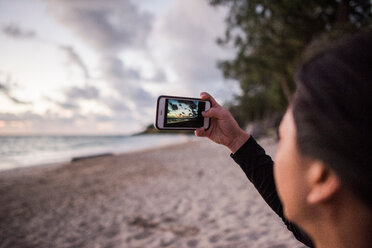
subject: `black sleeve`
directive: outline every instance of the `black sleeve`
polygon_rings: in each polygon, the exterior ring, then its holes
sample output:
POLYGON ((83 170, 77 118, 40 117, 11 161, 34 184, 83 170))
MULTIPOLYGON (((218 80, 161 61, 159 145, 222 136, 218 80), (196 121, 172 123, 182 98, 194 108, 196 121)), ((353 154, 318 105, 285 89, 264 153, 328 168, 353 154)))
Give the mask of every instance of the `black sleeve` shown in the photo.
POLYGON ((266 202, 272 209, 283 221, 288 228, 300 242, 310 247, 315 247, 309 236, 297 226, 286 219, 283 214, 283 208, 277 193, 273 173, 273 160, 267 155, 262 147, 258 145, 254 138, 251 136, 245 144, 234 154, 229 155, 234 159, 234 161, 238 164, 266 202))

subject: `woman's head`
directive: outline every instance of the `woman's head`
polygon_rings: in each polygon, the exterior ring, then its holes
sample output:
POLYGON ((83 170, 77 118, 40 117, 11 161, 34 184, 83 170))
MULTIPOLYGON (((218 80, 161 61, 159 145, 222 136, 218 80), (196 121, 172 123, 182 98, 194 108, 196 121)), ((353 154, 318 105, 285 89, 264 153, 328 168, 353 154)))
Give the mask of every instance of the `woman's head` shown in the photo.
POLYGON ((293 100, 293 114, 297 132, 297 145, 300 152, 304 155, 321 160, 333 170, 340 178, 342 183, 357 195, 361 200, 372 208, 372 125, 372 31, 361 33, 337 44, 332 48, 317 56, 302 66, 296 77, 298 87, 293 100))
MULTIPOLYGON (((325 166, 337 177, 332 189, 336 187, 337 182, 351 192, 372 211, 372 136, 371 132, 372 124, 372 31, 365 31, 337 43, 332 47, 303 64, 296 75, 297 89, 291 105, 281 125, 281 132, 285 133, 278 151, 276 160, 278 167, 275 172, 278 189, 283 201, 287 215, 296 215, 294 203, 305 202, 309 199, 295 199, 303 194, 308 196, 310 190, 307 184, 297 183, 289 186, 290 182, 284 182, 284 177, 300 177, 300 180, 309 180, 309 171, 305 172, 306 168, 302 168, 297 172, 282 171, 298 166, 306 166, 306 160, 316 161, 325 166), (290 159, 285 155, 292 156, 284 151, 288 150, 294 154, 299 155, 290 159), (290 187, 297 187, 298 193, 291 192, 290 187), (291 168, 287 167, 284 163, 297 165, 291 168)), ((313 174, 317 173, 313 166, 313 174)))

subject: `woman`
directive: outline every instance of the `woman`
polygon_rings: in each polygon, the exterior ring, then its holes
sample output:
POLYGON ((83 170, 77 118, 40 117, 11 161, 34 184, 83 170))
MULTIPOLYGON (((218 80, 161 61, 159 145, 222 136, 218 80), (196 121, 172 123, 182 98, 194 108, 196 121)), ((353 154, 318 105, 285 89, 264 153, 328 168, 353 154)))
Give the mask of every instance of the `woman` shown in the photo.
POLYGON ((249 134, 241 129, 228 111, 224 109, 207 93, 201 93, 201 98, 212 101, 212 108, 202 115, 212 119, 211 127, 207 131, 202 128, 196 130, 195 135, 207 137, 217 143, 227 146, 232 152, 231 156, 241 167, 267 203, 282 219, 298 240, 311 247, 372 247, 372 134, 372 32, 369 30, 340 41, 325 51, 317 55, 302 65, 295 77, 297 89, 282 121, 279 130, 280 139, 274 167, 271 159, 249 134))

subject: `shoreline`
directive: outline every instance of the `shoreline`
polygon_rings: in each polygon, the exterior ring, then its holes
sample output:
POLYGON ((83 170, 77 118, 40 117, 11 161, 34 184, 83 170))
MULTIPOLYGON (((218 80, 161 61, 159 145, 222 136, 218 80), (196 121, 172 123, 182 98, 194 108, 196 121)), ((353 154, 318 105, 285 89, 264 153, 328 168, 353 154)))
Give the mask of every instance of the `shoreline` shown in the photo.
MULTIPOLYGON (((45 159, 45 161, 37 162, 29 162, 25 164, 18 164, 14 166, 11 166, 3 168, 0 167, 0 173, 7 171, 30 168, 34 168, 64 164, 71 162, 74 158, 81 157, 89 157, 98 156, 109 153, 115 155, 117 155, 138 152, 160 148, 171 145, 173 144, 169 142, 165 142, 167 143, 162 143, 151 146, 140 146, 136 148, 126 149, 121 150, 121 149, 117 150, 112 148, 107 150, 103 149, 100 151, 84 152, 70 156, 65 156, 64 158, 52 159, 45 159)), ((179 134, 161 134, 155 133, 157 134, 142 134, 127 136, 130 137, 146 137, 144 136, 154 137, 161 136, 166 137, 170 137, 187 138, 184 140, 179 140, 171 141, 175 144, 181 144, 189 142, 195 140, 195 136, 191 135, 179 134)))
MULTIPOLYGON (((54 170, 60 167, 74 163, 78 162, 71 161, 75 158, 71 158, 67 160, 62 162, 42 163, 40 164, 22 166, 13 168, 5 169, 0 169, 0 180, 2 175, 8 175, 24 173, 31 173, 29 174, 39 173, 42 171, 54 170)), ((199 140, 189 140, 174 144, 164 144, 156 147, 152 147, 131 151, 110 154, 114 157, 125 155, 133 155, 149 152, 154 152, 158 150, 162 150, 176 146, 181 146, 186 145, 189 143, 196 143, 201 141, 199 140)), ((106 152, 101 154, 94 154, 86 156, 80 161, 89 160, 93 160, 98 157, 98 158, 102 155, 106 155, 106 152)))
MULTIPOLYGON (((29 168, 11 173, 0 173, 0 233, 0 247, 136 247, 238 247, 302 247, 258 194, 240 169, 229 156, 230 152, 225 148, 204 139, 199 139, 185 143, 112 156, 88 159, 35 170, 29 168)), ((263 141, 266 145, 273 146, 273 141, 263 141)), ((276 147, 266 147, 270 150, 276 147)))

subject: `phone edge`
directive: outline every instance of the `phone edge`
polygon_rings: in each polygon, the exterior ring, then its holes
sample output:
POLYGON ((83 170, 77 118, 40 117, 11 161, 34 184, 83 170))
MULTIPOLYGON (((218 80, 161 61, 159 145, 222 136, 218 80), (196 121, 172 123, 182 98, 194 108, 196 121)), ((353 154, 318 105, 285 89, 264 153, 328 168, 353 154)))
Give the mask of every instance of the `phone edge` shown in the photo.
POLYGON ((159 110, 158 112, 159 106, 159 102, 160 98, 165 96, 166 95, 161 95, 157 98, 156 107, 156 113, 155 122, 154 124, 156 125, 154 125, 156 129, 160 131, 161 130, 162 130, 164 129, 160 129, 158 126, 158 114, 159 110))

